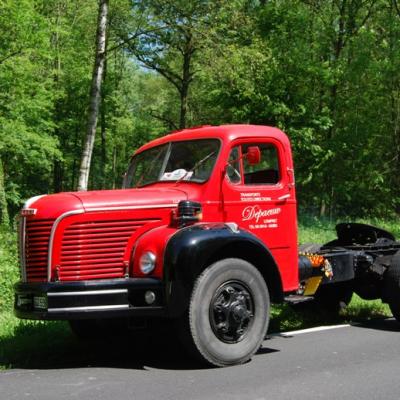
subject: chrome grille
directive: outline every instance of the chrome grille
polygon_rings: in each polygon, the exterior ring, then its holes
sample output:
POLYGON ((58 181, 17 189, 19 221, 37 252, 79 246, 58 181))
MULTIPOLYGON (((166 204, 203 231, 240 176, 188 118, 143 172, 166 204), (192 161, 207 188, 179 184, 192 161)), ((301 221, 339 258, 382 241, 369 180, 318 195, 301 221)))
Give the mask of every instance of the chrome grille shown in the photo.
POLYGON ((134 232, 145 224, 158 221, 158 219, 149 219, 143 220, 128 219, 124 220, 108 220, 85 222, 77 222, 70 225, 64 232, 62 243, 60 264, 58 268, 58 280, 63 281, 112 278, 122 278, 125 274, 125 269, 123 258, 127 243, 129 239, 134 232))
POLYGON ((47 281, 47 272, 48 252, 49 240, 51 231, 54 221, 53 219, 37 219, 33 220, 25 219, 25 224, 22 219, 21 223, 25 225, 25 246, 24 252, 25 260, 20 260, 23 268, 23 279, 29 282, 43 282, 47 281))

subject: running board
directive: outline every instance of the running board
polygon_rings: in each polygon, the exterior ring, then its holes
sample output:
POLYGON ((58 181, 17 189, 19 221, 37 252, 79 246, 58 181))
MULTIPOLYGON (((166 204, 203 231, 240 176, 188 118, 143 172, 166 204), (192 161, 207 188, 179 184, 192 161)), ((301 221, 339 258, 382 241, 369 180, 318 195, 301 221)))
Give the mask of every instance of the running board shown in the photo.
POLYGON ((306 302, 314 300, 314 297, 312 296, 293 295, 289 295, 284 298, 285 302, 292 304, 297 304, 306 302))

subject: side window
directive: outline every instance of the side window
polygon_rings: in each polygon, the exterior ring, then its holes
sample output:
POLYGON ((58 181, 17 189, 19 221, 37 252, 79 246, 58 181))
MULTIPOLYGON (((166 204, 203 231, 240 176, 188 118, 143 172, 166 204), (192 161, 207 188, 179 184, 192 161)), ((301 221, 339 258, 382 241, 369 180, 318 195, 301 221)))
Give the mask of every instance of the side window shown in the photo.
POLYGON ((229 156, 227 170, 226 169, 226 174, 228 179, 231 183, 236 184, 241 182, 240 165, 240 159, 239 146, 235 146, 231 151, 229 156))
POLYGON ((261 160, 259 164, 255 165, 248 165, 246 158, 243 159, 244 177, 244 183, 249 185, 256 184, 275 184, 279 182, 280 178, 279 163, 278 150, 273 144, 259 143, 254 143, 250 144, 242 145, 242 153, 245 154, 249 146, 258 146, 261 153, 261 160))

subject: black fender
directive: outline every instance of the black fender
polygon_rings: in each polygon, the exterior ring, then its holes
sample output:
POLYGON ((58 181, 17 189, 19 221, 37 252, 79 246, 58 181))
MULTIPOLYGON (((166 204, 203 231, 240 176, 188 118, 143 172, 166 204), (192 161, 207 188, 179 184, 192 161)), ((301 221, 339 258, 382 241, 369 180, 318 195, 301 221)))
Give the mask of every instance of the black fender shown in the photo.
POLYGON ((168 241, 164 255, 164 277, 166 301, 168 313, 172 318, 180 315, 187 309, 195 280, 204 269, 215 261, 225 258, 241 258, 253 264, 262 274, 267 284, 272 302, 283 302, 283 291, 281 277, 277 264, 268 248, 258 238, 247 231, 238 229, 234 225, 219 223, 206 223, 193 225, 177 231, 168 241))

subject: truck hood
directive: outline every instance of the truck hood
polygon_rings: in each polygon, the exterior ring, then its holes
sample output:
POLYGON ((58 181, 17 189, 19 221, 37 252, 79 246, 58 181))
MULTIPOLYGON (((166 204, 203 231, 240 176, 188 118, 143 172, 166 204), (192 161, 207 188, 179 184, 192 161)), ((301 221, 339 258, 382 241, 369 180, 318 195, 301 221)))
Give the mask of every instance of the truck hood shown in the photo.
POLYGON ((35 209, 35 218, 41 219, 46 218, 54 219, 67 212, 79 210, 89 211, 114 209, 157 208, 170 207, 179 203, 179 201, 187 199, 187 194, 179 189, 158 187, 157 189, 145 188, 136 189, 106 190, 82 192, 69 192, 38 196, 27 201, 24 208, 31 208, 35 209))
POLYGON ((72 194, 80 200, 86 212, 87 211, 97 209, 120 208, 136 208, 134 207, 159 208, 174 205, 179 203, 179 201, 187 199, 186 193, 178 189, 164 188, 150 189, 152 188, 142 188, 138 189, 106 190, 99 191, 75 192, 72 194))

